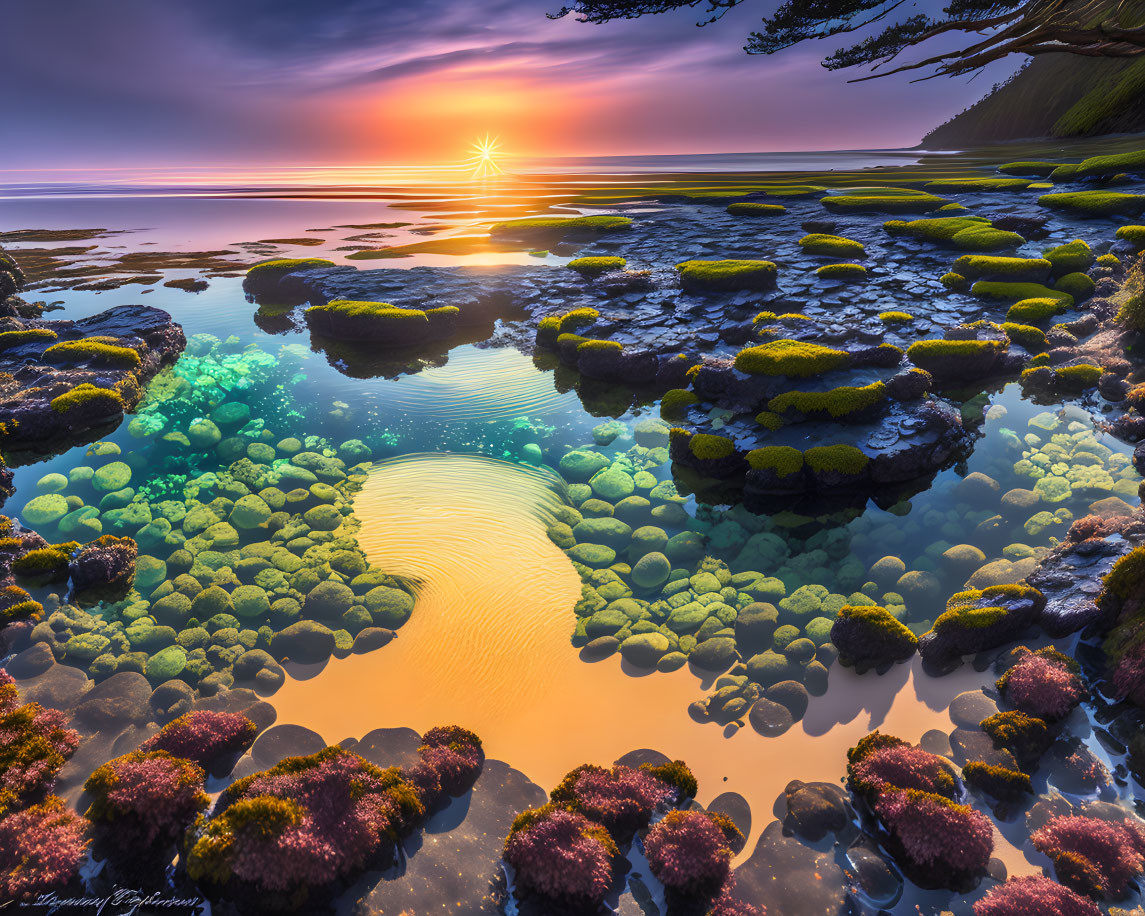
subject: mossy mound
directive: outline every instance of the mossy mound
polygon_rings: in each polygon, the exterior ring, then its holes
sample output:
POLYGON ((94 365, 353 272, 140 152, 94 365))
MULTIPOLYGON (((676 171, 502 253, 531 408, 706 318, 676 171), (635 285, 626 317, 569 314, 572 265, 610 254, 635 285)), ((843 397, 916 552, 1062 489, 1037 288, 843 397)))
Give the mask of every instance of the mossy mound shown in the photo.
POLYGON ((57 363, 87 362, 93 365, 111 368, 132 369, 140 366, 141 360, 139 352, 129 347, 120 346, 104 338, 86 338, 80 340, 59 342, 48 347, 43 354, 43 359, 48 362, 57 363))
POLYGON ((762 260, 689 260, 676 265, 682 288, 690 292, 765 291, 773 289, 776 283, 777 268, 773 262, 762 260))
POLYGON ((840 236, 822 233, 813 233, 803 237, 799 242, 800 247, 808 254, 839 258, 863 258, 865 254, 865 248, 861 243, 840 236))
POLYGON ((967 178, 939 179, 926 182, 924 187, 930 191, 945 192, 990 192, 1002 190, 1009 190, 1013 191, 1024 190, 1029 186, 1029 182, 1020 178, 998 178, 985 177, 981 178, 967 178))
POLYGON ((1039 197, 1039 203, 1049 208, 1069 211, 1078 215, 1098 217, 1109 216, 1136 216, 1145 211, 1145 195, 1101 190, 1091 190, 1045 194, 1039 197))
POLYGON ((846 367, 851 363, 851 356, 843 351, 803 341, 782 339, 740 350, 735 359, 735 368, 746 373, 756 375, 781 375, 789 377, 810 377, 846 367))
POLYGON ((822 279, 829 280, 839 280, 849 282, 859 282, 867 280, 869 276, 868 270, 864 265, 844 263, 822 265, 816 269, 816 275, 822 279))
POLYGON ((740 216, 755 217, 770 217, 782 215, 788 211, 784 205, 755 202, 735 202, 728 205, 726 209, 729 214, 740 216))
POLYGON ((306 321, 314 333, 340 340, 367 341, 389 347, 413 346, 429 340, 448 336, 453 331, 459 311, 454 305, 425 310, 401 308, 388 303, 339 299, 307 308, 305 312, 306 321))
POLYGON ((613 256, 597 256, 593 257, 585 257, 574 259, 568 262, 566 267, 586 277, 594 277, 606 272, 624 269, 627 263, 625 258, 613 256))
POLYGON ((831 642, 839 651, 839 661, 846 666, 853 666, 859 674, 873 669, 884 671, 895 663, 907 660, 914 655, 917 647, 917 639, 911 631, 884 607, 869 605, 847 605, 840 610, 831 630, 831 642))
POLYGON ((1073 306, 1073 298, 1068 293, 1050 288, 1037 283, 1029 283, 988 280, 980 280, 971 287, 971 294, 981 298, 1018 301, 1028 299, 1040 299, 1044 298, 1061 300, 1063 309, 1073 306))
POLYGON ((978 255, 964 255, 956 260, 952 267, 953 271, 970 280, 1003 280, 1011 282, 1025 282, 1042 283, 1050 277, 1051 261, 1044 259, 1005 257, 978 255))
POLYGON ((1043 297, 1021 299, 1012 305, 1007 312, 1006 319, 1010 322, 1029 323, 1045 321, 1068 309, 1067 300, 1059 298, 1043 297))
POLYGON ((1133 152, 1090 157, 1077 164, 1067 164, 1059 166, 1051 172, 1049 177, 1054 180, 1075 180, 1083 178, 1110 178, 1122 173, 1132 173, 1139 174, 1145 171, 1145 149, 1133 152))
POLYGON ((836 419, 866 412, 872 408, 885 402, 887 398, 886 385, 880 380, 861 387, 843 386, 822 392, 788 391, 768 401, 768 410, 777 414, 795 413, 807 415, 826 414, 836 419))
POLYGON ((1075 239, 1070 242, 1049 248, 1044 252, 1043 257, 1051 263, 1054 277, 1059 277, 1066 274, 1086 271, 1094 264, 1095 257, 1089 245, 1083 239, 1075 239))
POLYGON ((938 209, 949 203, 946 199, 923 192, 914 191, 895 193, 896 189, 889 188, 869 189, 870 193, 858 193, 859 189, 852 189, 845 193, 821 197, 822 206, 833 212, 842 213, 860 212, 892 213, 927 213, 938 209))
POLYGON ((906 236, 920 240, 968 251, 986 252, 1017 248, 1026 242, 1017 232, 995 229, 987 219, 978 217, 939 217, 910 221, 892 220, 884 223, 884 228, 889 234, 906 236))
POLYGON ((1127 225, 1119 228, 1116 233, 1116 238, 1127 242, 1133 246, 1138 251, 1145 249, 1145 226, 1141 225, 1127 225))
POLYGON ((993 370, 999 357, 1006 349, 1006 343, 993 340, 927 340, 914 342, 907 350, 907 357, 917 366, 941 380, 957 380, 983 377, 993 370))

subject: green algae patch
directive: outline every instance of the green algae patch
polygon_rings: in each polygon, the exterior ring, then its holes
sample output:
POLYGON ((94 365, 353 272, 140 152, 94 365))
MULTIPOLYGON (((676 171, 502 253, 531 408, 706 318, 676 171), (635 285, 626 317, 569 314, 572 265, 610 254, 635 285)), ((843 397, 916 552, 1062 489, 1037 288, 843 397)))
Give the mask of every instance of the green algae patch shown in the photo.
POLYGON ((126 405, 121 395, 114 389, 100 387, 84 382, 68 392, 53 399, 50 403, 52 410, 58 413, 67 414, 76 409, 81 409, 102 415, 103 413, 112 414, 125 411, 126 405))
POLYGON ((43 356, 46 361, 59 362, 82 361, 113 368, 132 369, 138 367, 141 362, 140 354, 134 349, 113 344, 102 338, 85 338, 80 340, 60 342, 45 349, 43 356))
POLYGON ((1037 177, 1043 178, 1051 175, 1056 169, 1060 167, 1061 163, 1038 161, 1017 161, 999 165, 998 171, 1010 175, 1037 177))
POLYGON ((807 342, 782 339, 740 350, 735 359, 735 368, 747 374, 795 377, 810 377, 846 367, 852 359, 846 352, 807 342))
POLYGON ((671 389, 662 396, 660 407, 660 416, 665 419, 678 419, 684 416, 688 408, 700 402, 699 398, 692 392, 685 389, 671 389))
POLYGON ((878 316, 879 320, 890 325, 911 323, 915 320, 913 315, 900 311, 883 311, 878 316))
POLYGON ((315 333, 338 339, 377 341, 389 346, 403 346, 421 342, 437 332, 443 335, 449 332, 460 310, 455 305, 426 310, 401 308, 388 303, 340 299, 307 308, 305 314, 307 322, 315 333))
POLYGON ((863 212, 890 213, 924 213, 936 210, 949 203, 946 199, 925 192, 894 193, 895 188, 872 189, 883 193, 859 193, 859 189, 853 189, 843 194, 826 196, 821 199, 822 205, 828 210, 838 213, 863 212))
POLYGON ((1063 299, 1047 297, 1035 297, 1020 300, 1012 305, 1007 312, 1006 319, 1010 322, 1024 323, 1044 321, 1060 313, 1068 308, 1063 299))
POLYGON ((803 237, 799 242, 800 247, 808 254, 840 258, 861 258, 865 256, 865 247, 859 242, 836 235, 821 233, 813 233, 803 237))
POLYGON ((726 209, 729 214, 740 216, 757 217, 770 217, 782 215, 788 211, 784 205, 755 202, 735 202, 728 205, 726 209))
POLYGON ((1116 238, 1129 242, 1132 245, 1138 250, 1145 249, 1145 226, 1141 225, 1126 225, 1119 228, 1115 234, 1116 238))
POLYGON ((844 444, 836 444, 827 446, 819 446, 807 449, 803 454, 805 465, 817 474, 831 472, 853 476, 861 474, 870 462, 870 458, 856 447, 844 444))
POLYGON ((765 291, 775 287, 777 269, 775 263, 764 260, 730 260, 689 260, 676 265, 683 290, 696 292, 713 291, 765 291))
POLYGON ((1097 216, 1136 216, 1145 211, 1145 195, 1099 190, 1081 191, 1045 194, 1039 197, 1039 203, 1049 208, 1069 211, 1080 215, 1097 216))
POLYGON ((940 375, 946 375, 945 368, 969 359, 985 361, 993 359, 999 351, 1005 349, 1005 345, 999 341, 989 340, 942 340, 917 341, 909 346, 906 352, 908 359, 921 369, 940 375))
POLYGON ((1003 300, 1015 300, 1049 298, 1061 300, 1063 309, 1073 306, 1073 299, 1068 293, 1052 289, 1041 284, 984 280, 972 284, 971 293, 980 298, 1003 300))
POLYGON ((768 404, 768 410, 778 414, 794 411, 804 414, 827 414, 836 419, 863 411, 885 402, 887 397, 885 384, 879 380, 865 386, 842 386, 823 392, 789 391, 775 397, 768 404))
POLYGON ((1006 257, 973 254, 960 257, 953 263, 952 270, 958 274, 971 280, 1005 280, 1013 282, 1042 282, 1048 278, 1051 268, 1051 261, 1041 258, 1028 258, 1006 257))
POLYGON ((1096 285, 1088 275, 1082 272, 1073 272, 1060 277, 1055 284, 1056 289, 1069 295, 1076 301, 1083 301, 1091 297, 1095 293, 1096 285))
POLYGON ((798 449, 787 446, 768 446, 747 452, 746 458, 750 468, 759 471, 773 471, 776 476, 781 478, 790 476, 798 472, 803 468, 804 460, 803 453, 798 449))
POLYGON ((842 263, 844 264, 829 264, 818 267, 815 272, 819 278, 827 280, 839 280, 849 282, 860 282, 868 279, 869 273, 865 266, 858 264, 842 263))
POLYGON ((735 453, 734 443, 726 437, 703 433, 691 435, 688 445, 693 456, 702 460, 718 460, 729 457, 735 453))
POLYGON ((593 277, 611 271, 622 270, 626 265, 626 259, 622 257, 611 256, 581 257, 567 263, 566 267, 584 276, 593 277))
POLYGON ((1057 276, 1086 270, 1093 265, 1095 258, 1089 245, 1083 239, 1075 239, 1070 242, 1047 249, 1042 256, 1052 264, 1053 274, 1057 276))
POLYGON ((29 329, 0 332, 0 352, 16 347, 31 343, 51 341, 58 339, 56 332, 46 328, 33 328, 29 329))
POLYGON ((1029 182, 1021 178, 995 178, 985 177, 980 178, 939 179, 926 182, 924 186, 927 190, 942 192, 989 192, 1003 190, 1024 190, 1028 188, 1029 182))
POLYGON ((1084 178, 1110 178, 1122 173, 1145 173, 1145 150, 1139 150, 1134 152, 1090 157, 1079 163, 1062 165, 1050 173, 1049 177, 1054 180, 1074 180, 1084 178))
POLYGON ((1048 345, 1044 331, 1036 327, 1012 321, 1007 321, 1000 326, 1012 342, 1024 347, 1028 350, 1035 352, 1043 349, 1048 345))
POLYGON ((261 276, 266 274, 277 273, 283 274, 298 271, 327 268, 336 266, 331 260, 318 258, 279 258, 257 263, 248 269, 247 276, 261 276))
POLYGON ((909 221, 891 220, 884 223, 884 230, 893 235, 905 236, 966 251, 986 252, 1017 248, 1026 242, 1018 233, 994 228, 987 219, 976 217, 937 217, 909 221))
POLYGON ((615 233, 630 229, 633 222, 631 218, 611 215, 594 215, 575 217, 534 217, 495 223, 490 228, 490 237, 521 238, 529 238, 539 236, 560 237, 580 235, 590 236, 615 233))

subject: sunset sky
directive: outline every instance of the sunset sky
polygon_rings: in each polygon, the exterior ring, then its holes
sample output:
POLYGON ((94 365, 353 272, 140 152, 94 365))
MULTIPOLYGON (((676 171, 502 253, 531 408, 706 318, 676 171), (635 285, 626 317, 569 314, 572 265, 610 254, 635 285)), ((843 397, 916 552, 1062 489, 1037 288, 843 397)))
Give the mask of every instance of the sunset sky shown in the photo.
POLYGON ((701 9, 599 26, 545 18, 560 0, 416 0, 162 0, 60 0, 7 5, 0 37, 0 67, 5 93, 6 127, 0 169, 181 165, 395 164, 457 161, 477 135, 496 134, 509 154, 554 156, 901 147, 912 145, 927 131, 980 97, 1018 65, 1008 61, 970 81, 939 79, 911 85, 905 77, 848 85, 848 73, 828 73, 818 62, 832 47, 818 41, 769 58, 747 57, 740 47, 772 3, 750 0, 712 27, 696 28, 701 9))

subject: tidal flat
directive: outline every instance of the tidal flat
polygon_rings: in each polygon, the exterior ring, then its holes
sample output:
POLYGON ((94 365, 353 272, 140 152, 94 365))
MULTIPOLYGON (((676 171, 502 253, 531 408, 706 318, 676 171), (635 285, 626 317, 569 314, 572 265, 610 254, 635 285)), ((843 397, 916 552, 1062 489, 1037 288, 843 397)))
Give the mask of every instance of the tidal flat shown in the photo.
POLYGON ((151 185, 45 182, 0 190, 0 452, 4 453, 0 602, 0 899, 101 895, 117 884, 198 901, 188 912, 643 914, 1139 914, 1145 861, 1144 616, 1142 612, 1145 280, 1145 152, 1118 140, 1049 148, 1027 145, 957 153, 816 154, 814 169, 703 171, 703 161, 525 172, 481 182, 418 174, 157 176, 151 185))

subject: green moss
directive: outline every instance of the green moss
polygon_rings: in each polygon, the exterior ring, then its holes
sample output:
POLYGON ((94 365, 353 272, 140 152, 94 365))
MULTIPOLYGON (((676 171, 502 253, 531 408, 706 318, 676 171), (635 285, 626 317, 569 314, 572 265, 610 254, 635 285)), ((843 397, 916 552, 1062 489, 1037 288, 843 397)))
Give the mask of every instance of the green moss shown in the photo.
POLYGON ((850 356, 846 352, 807 342, 782 339, 740 350, 735 359, 735 367, 739 370, 750 374, 763 375, 783 375, 789 377, 811 377, 850 365, 850 356))
POLYGON ((1103 579, 1103 599, 1107 593, 1123 601, 1128 600, 1145 591, 1145 546, 1138 546, 1117 560, 1103 579))
POLYGON ((956 260, 952 268, 953 271, 969 279, 1005 280, 1015 282, 1042 282, 1048 277, 1052 264, 1045 259, 1006 257, 983 255, 964 255, 956 260))
POLYGON ((951 271, 940 277, 940 282, 947 288, 956 292, 966 292, 969 288, 969 281, 961 275, 951 271))
POLYGON ((755 202, 736 202, 728 205, 727 212, 733 215, 757 217, 776 216, 786 213, 786 207, 781 205, 755 202))
POLYGON ((0 332, 0 352, 29 343, 43 341, 56 340, 58 335, 54 331, 44 328, 33 328, 29 329, 0 332))
POLYGON ((1027 794, 1033 794, 1033 789, 1030 777, 1025 773, 998 765, 994 765, 978 760, 971 760, 962 768, 962 775, 967 784, 989 794, 1002 801, 1017 801, 1027 794))
POLYGON ((1101 267, 1108 267, 1115 268, 1121 266, 1122 262, 1117 256, 1111 253, 1101 255, 1097 258, 1095 263, 1101 267))
POLYGON ((1087 274, 1080 272, 1074 272, 1062 276, 1055 285, 1056 289, 1069 295, 1076 301, 1083 301, 1089 298, 1094 294, 1096 286, 1094 282, 1087 274))
POLYGON ((733 441, 723 436, 703 433, 692 435, 689 442, 689 448, 693 456, 702 460, 717 460, 729 457, 736 451, 733 441))
POLYGON ((1043 349, 1046 345, 1046 337, 1044 332, 1040 329, 1029 325, 1012 322, 1005 322, 1001 327, 1011 341, 1033 352, 1043 349))
POLYGON ((1054 276, 1059 276, 1070 273, 1087 270, 1094 262, 1094 256, 1089 245, 1083 239, 1076 239, 1067 243, 1047 249, 1044 253, 1044 258, 1051 263, 1054 276))
POLYGON ((777 316, 775 312, 771 311, 760 311, 753 319, 753 325, 773 323, 777 320, 777 316))
POLYGON ((1023 299, 1017 302, 1009 308, 1006 317, 1008 321, 1026 323, 1046 320, 1067 309, 1063 299, 1042 297, 1023 299))
POLYGON ((1073 391, 1081 391, 1095 388, 1102 373, 1101 368, 1093 365, 1082 364, 1071 366, 1061 367, 1054 370, 1059 385, 1073 391))
POLYGON ((1045 194, 1039 197, 1039 203, 1051 209, 1067 210, 1081 215, 1096 216, 1138 215, 1145 211, 1145 195, 1097 190, 1045 194))
POLYGON ((766 428, 774 431, 780 429, 784 424, 783 418, 777 414, 769 411, 761 411, 756 415, 755 419, 757 423, 766 428))
POLYGON ((906 352, 907 358, 924 370, 940 361, 947 361, 951 359, 978 356, 988 350, 995 350, 1003 348, 999 342, 990 340, 919 340, 910 345, 906 352))
POLYGON ((933 180, 926 183, 924 187, 932 191, 943 191, 988 192, 1000 190, 1025 190, 1028 186, 1029 182, 1020 178, 962 178, 933 180))
POLYGON ((863 245, 856 241, 835 235, 820 233, 815 233, 804 236, 799 242, 800 247, 809 254, 840 258, 861 258, 865 256, 865 249, 863 245))
POLYGON ((1145 171, 1145 149, 1133 152, 1090 157, 1077 164, 1061 166, 1053 171, 1049 176, 1055 180, 1067 179, 1072 180, 1090 177, 1099 177, 1108 178, 1124 172, 1140 173, 1145 171))
POLYGON ((819 446, 808 449, 803 453, 804 461, 811 470, 818 473, 833 472, 856 476, 865 470, 870 460, 868 456, 853 446, 841 444, 827 446, 819 446))
POLYGON ((341 319, 368 324, 379 322, 396 325, 405 324, 423 324, 428 321, 426 312, 421 310, 401 308, 388 303, 367 301, 337 299, 324 304, 312 306, 306 309, 307 316, 336 316, 341 319))
POLYGON ((671 389, 662 396, 660 407, 660 416, 665 419, 679 419, 685 415, 689 407, 699 403, 699 398, 692 392, 685 389, 671 389))
POLYGON ((98 338, 86 338, 75 341, 66 341, 52 345, 44 351, 43 358, 50 362, 87 361, 106 367, 133 369, 141 364, 140 354, 132 348, 115 345, 98 338))
POLYGON ((772 399, 768 404, 768 409, 778 414, 793 410, 804 414, 827 413, 832 417, 837 418, 868 409, 886 400, 886 385, 879 380, 865 386, 859 387, 842 386, 823 392, 788 391, 772 399))
POLYGON ((620 342, 592 339, 594 340, 585 340, 577 346, 577 353, 586 352, 614 352, 618 353, 623 350, 623 346, 620 342))
POLYGON ((246 272, 248 276, 277 272, 286 273, 303 270, 318 269, 337 266, 331 261, 318 258, 279 258, 257 263, 246 272))
POLYGON ((39 581, 49 581, 60 580, 67 575, 68 563, 71 555, 80 545, 76 542, 69 542, 28 551, 12 562, 12 569, 16 576, 39 581))
POLYGON ((1017 233, 993 228, 988 220, 980 217, 939 217, 909 221, 892 220, 884 223, 884 229, 894 235, 902 235, 962 250, 982 252, 1003 250, 1020 247, 1026 240, 1017 233))
POLYGON ((830 211, 839 213, 860 212, 901 213, 924 213, 939 209, 949 201, 925 192, 916 192, 897 194, 890 193, 893 189, 877 189, 885 193, 877 194, 866 194, 856 193, 854 188, 847 193, 823 197, 820 202, 830 211))
POLYGON ((777 272, 775 263, 763 260, 732 260, 689 260, 676 265, 683 288, 688 291, 768 290, 774 287, 777 272))
POLYGON ((89 405, 98 405, 109 414, 126 409, 126 405, 118 391, 111 389, 94 386, 88 383, 82 383, 70 391, 53 399, 51 403, 52 410, 59 413, 66 413, 78 407, 89 405))
POLYGON ((972 286, 971 293, 977 297, 1002 300, 1017 300, 1040 298, 1062 299, 1062 308, 1068 308, 1073 305, 1072 297, 1067 293, 1049 288, 1037 283, 1021 283, 985 280, 979 280, 972 286))
POLYGON ((1019 161, 1004 164, 998 167, 998 171, 1011 175, 1039 177, 1048 177, 1053 171, 1059 167, 1060 163, 1036 161, 1019 161))
POLYGON ((594 215, 575 217, 534 217, 494 223, 490 228, 490 236, 514 237, 542 235, 593 234, 605 234, 629 229, 633 222, 631 218, 611 215, 594 215))
POLYGON ((1128 242, 1134 246, 1137 250, 1145 249, 1145 226, 1141 225, 1127 225, 1119 228, 1115 234, 1117 238, 1128 242))
POLYGON ((1138 293, 1125 296, 1114 319, 1118 325, 1136 333, 1145 332, 1145 293, 1138 293))
POLYGON ((842 264, 829 264, 820 266, 816 270, 816 275, 823 279, 840 280, 852 282, 862 281, 868 279, 868 269, 862 265, 846 263, 842 264))
POLYGON ((626 266, 626 259, 622 257, 610 256, 598 256, 596 257, 585 257, 574 259, 567 263, 567 267, 584 276, 594 277, 606 272, 621 270, 626 266))
POLYGON ((599 312, 595 309, 586 307, 571 310, 563 315, 543 317, 538 324, 537 340, 540 345, 553 347, 562 335, 572 335, 577 331, 594 323, 599 317, 599 312))
POLYGON ((795 448, 787 446, 769 446, 749 451, 746 457, 749 465, 754 470, 771 470, 780 478, 787 477, 801 470, 804 463, 804 457, 802 452, 795 448))

